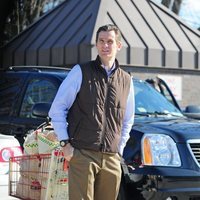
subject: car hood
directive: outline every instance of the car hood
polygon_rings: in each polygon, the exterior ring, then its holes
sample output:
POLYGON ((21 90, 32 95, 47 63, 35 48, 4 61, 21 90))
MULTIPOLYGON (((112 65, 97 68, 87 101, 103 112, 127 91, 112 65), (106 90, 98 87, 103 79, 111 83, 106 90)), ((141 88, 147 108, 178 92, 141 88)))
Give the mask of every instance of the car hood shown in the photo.
POLYGON ((135 123, 131 134, 135 134, 135 132, 140 133, 149 133, 166 134, 170 136, 178 143, 183 143, 187 140, 192 139, 200 139, 200 121, 195 120, 186 118, 172 118, 152 117, 140 117, 135 119, 135 123))

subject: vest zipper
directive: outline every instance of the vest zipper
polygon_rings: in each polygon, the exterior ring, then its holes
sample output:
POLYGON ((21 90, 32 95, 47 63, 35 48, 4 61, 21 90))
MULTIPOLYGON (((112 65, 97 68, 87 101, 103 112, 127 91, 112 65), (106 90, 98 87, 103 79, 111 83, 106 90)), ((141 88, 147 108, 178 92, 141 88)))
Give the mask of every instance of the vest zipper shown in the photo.
POLYGON ((105 152, 106 147, 105 147, 103 142, 105 138, 106 124, 107 124, 106 121, 107 104, 108 90, 109 78, 107 78, 107 82, 105 86, 105 94, 104 109, 103 114, 103 118, 102 122, 103 120, 103 125, 101 139, 101 145, 100 150, 103 152, 105 152))

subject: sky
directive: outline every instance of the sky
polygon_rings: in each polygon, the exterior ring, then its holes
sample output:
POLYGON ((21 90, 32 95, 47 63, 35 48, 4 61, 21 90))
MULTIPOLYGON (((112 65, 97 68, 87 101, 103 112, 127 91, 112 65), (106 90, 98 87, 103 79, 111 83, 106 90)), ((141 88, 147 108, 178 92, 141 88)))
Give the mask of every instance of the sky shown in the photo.
POLYGON ((182 3, 181 9, 179 15, 183 20, 191 26, 195 28, 199 28, 200 26, 200 0, 183 0, 183 5, 182 3))
MULTIPOLYGON (((197 29, 198 28, 200 27, 200 0, 183 0, 179 14, 182 20, 190 26, 197 29)), ((155 2, 159 4, 163 0, 152 0, 155 2)))

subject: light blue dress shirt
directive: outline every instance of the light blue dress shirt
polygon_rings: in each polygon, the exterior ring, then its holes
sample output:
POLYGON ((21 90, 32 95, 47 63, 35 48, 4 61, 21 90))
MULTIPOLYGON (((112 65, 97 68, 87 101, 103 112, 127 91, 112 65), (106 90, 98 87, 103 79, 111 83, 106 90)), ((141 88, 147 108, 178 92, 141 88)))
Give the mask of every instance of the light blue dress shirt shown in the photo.
MULTIPOLYGON (((70 108, 75 100, 78 93, 80 89, 82 81, 82 72, 80 67, 77 63, 72 69, 67 76, 63 81, 58 91, 52 104, 49 112, 49 116, 51 119, 52 124, 56 134, 57 134, 59 140, 69 139, 69 136, 67 130, 67 126, 66 117, 70 108)), ((128 95, 126 110, 122 128, 121 139, 119 145, 119 152, 122 156, 123 150, 129 137, 129 133, 132 127, 134 120, 135 105, 134 100, 134 93, 133 84, 131 84, 129 96, 128 95)), ((110 75, 114 67, 112 67, 109 71, 106 67, 102 66, 106 71, 108 76, 110 75)))

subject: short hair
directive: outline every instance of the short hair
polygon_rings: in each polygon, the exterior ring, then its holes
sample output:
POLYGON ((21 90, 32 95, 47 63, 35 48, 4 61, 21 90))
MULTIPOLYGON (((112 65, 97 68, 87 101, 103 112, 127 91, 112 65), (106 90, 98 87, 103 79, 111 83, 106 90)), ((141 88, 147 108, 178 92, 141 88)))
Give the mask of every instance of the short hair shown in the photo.
POLYGON ((96 33, 96 43, 98 41, 99 33, 102 31, 114 31, 116 35, 116 39, 117 41, 121 41, 121 33, 118 27, 117 26, 110 24, 105 25, 100 27, 99 28, 96 33))

